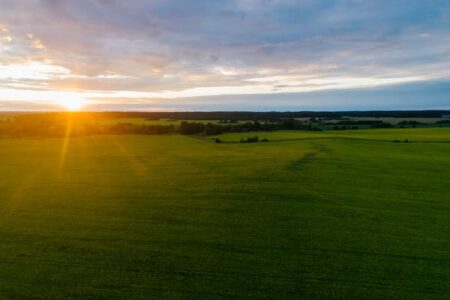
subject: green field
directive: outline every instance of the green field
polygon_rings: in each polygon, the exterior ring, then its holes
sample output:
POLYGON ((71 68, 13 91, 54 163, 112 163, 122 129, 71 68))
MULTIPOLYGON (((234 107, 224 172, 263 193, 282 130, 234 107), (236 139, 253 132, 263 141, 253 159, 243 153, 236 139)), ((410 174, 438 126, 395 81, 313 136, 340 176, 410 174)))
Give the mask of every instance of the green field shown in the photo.
POLYGON ((270 141, 274 141, 310 139, 341 139, 365 139, 369 140, 402 141, 406 139, 410 142, 450 142, 450 128, 410 128, 406 129, 380 129, 352 130, 338 131, 332 130, 316 132, 312 131, 283 131, 261 132, 233 133, 215 136, 223 141, 234 142, 239 142, 241 138, 245 138, 257 136, 261 139, 267 139, 270 141))
POLYGON ((382 130, 327 132, 285 132, 230 134, 219 138, 231 141, 254 135, 271 140, 324 137, 320 139, 247 144, 216 144, 179 135, 163 136, 93 136, 68 139, 50 138, 0 138, 0 298, 71 299, 149 299, 273 298, 282 299, 450 299, 450 143, 422 143, 413 141, 450 141, 450 129, 382 130), (394 140, 409 138, 410 144, 352 139, 337 139, 332 137, 394 140))

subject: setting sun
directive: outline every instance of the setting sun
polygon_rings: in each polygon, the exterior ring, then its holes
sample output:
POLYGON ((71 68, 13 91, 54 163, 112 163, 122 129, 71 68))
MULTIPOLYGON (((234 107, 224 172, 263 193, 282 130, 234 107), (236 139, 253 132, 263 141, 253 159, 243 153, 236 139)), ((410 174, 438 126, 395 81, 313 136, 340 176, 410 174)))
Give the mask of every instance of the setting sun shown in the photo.
POLYGON ((85 106, 87 102, 85 100, 81 99, 76 99, 76 98, 74 99, 70 99, 56 100, 57 104, 62 106, 66 109, 70 111, 74 111, 79 110, 84 106, 85 106))
POLYGON ((450 299, 450 0, 129 0, 0 0, 0 300, 41 298, 106 299, 226 298, 285 299, 450 299))

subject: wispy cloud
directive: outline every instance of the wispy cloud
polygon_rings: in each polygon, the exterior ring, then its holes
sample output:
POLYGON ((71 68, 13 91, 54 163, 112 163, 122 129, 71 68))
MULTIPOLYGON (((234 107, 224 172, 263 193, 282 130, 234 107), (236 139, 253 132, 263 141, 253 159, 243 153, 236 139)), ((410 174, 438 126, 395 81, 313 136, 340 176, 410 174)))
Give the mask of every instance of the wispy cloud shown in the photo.
POLYGON ((335 1, 243 0, 207 1, 157 0, 153 1, 83 0, 76 1, 44 0, 17 1, 4 0, 0 5, 0 100, 50 102, 59 97, 76 97, 88 100, 98 107, 110 103, 132 108, 154 106, 162 107, 178 98, 191 101, 193 107, 198 108, 203 98, 230 95, 239 100, 230 102, 237 109, 248 106, 246 95, 271 95, 272 101, 294 106, 299 101, 293 98, 286 104, 281 94, 308 93, 327 90, 364 89, 416 82, 444 81, 450 79, 450 7, 446 0, 421 1, 381 1, 339 0, 335 1))

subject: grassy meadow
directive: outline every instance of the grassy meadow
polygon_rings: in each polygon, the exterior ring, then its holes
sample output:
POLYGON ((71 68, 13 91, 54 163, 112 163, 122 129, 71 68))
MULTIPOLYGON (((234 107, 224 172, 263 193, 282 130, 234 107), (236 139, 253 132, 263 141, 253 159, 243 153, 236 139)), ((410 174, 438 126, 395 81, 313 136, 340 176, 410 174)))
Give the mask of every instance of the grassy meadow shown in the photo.
MULTIPOLYGON (((450 141, 450 128, 434 129, 398 129, 315 132, 288 131, 255 134, 270 141, 308 137, 326 137, 321 139, 245 144, 216 144, 180 135, 144 136, 93 136, 69 138, 0 138, 0 298, 72 299, 174 299, 248 298, 287 299, 450 299, 450 143, 421 143, 413 141, 450 141), (410 139, 410 143, 379 142, 366 140, 338 139, 328 137, 344 137, 393 140, 410 139)), ((253 133, 220 135, 223 140, 236 141, 253 133)))
POLYGON ((261 132, 231 133, 224 135, 218 135, 214 137, 226 142, 239 142, 241 138, 245 138, 257 136, 261 139, 266 139, 270 141, 283 141, 309 139, 356 139, 381 140, 389 142, 398 141, 405 141, 406 139, 410 142, 432 142, 436 143, 443 142, 450 142, 450 128, 415 128, 393 129, 387 129, 348 130, 342 131, 331 130, 318 132, 312 131, 299 131, 289 130, 281 131, 261 132))

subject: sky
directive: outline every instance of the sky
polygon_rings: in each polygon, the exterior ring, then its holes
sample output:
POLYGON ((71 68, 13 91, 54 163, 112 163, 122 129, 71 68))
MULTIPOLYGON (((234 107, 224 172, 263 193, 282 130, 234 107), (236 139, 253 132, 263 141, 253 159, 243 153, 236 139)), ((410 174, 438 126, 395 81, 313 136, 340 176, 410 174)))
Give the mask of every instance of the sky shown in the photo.
POLYGON ((250 110, 257 111, 280 110, 382 110, 411 109, 450 109, 450 0, 338 0, 334 1, 308 0, 91 0, 0 0, 0 111, 81 109, 88 110, 169 111, 250 110))

